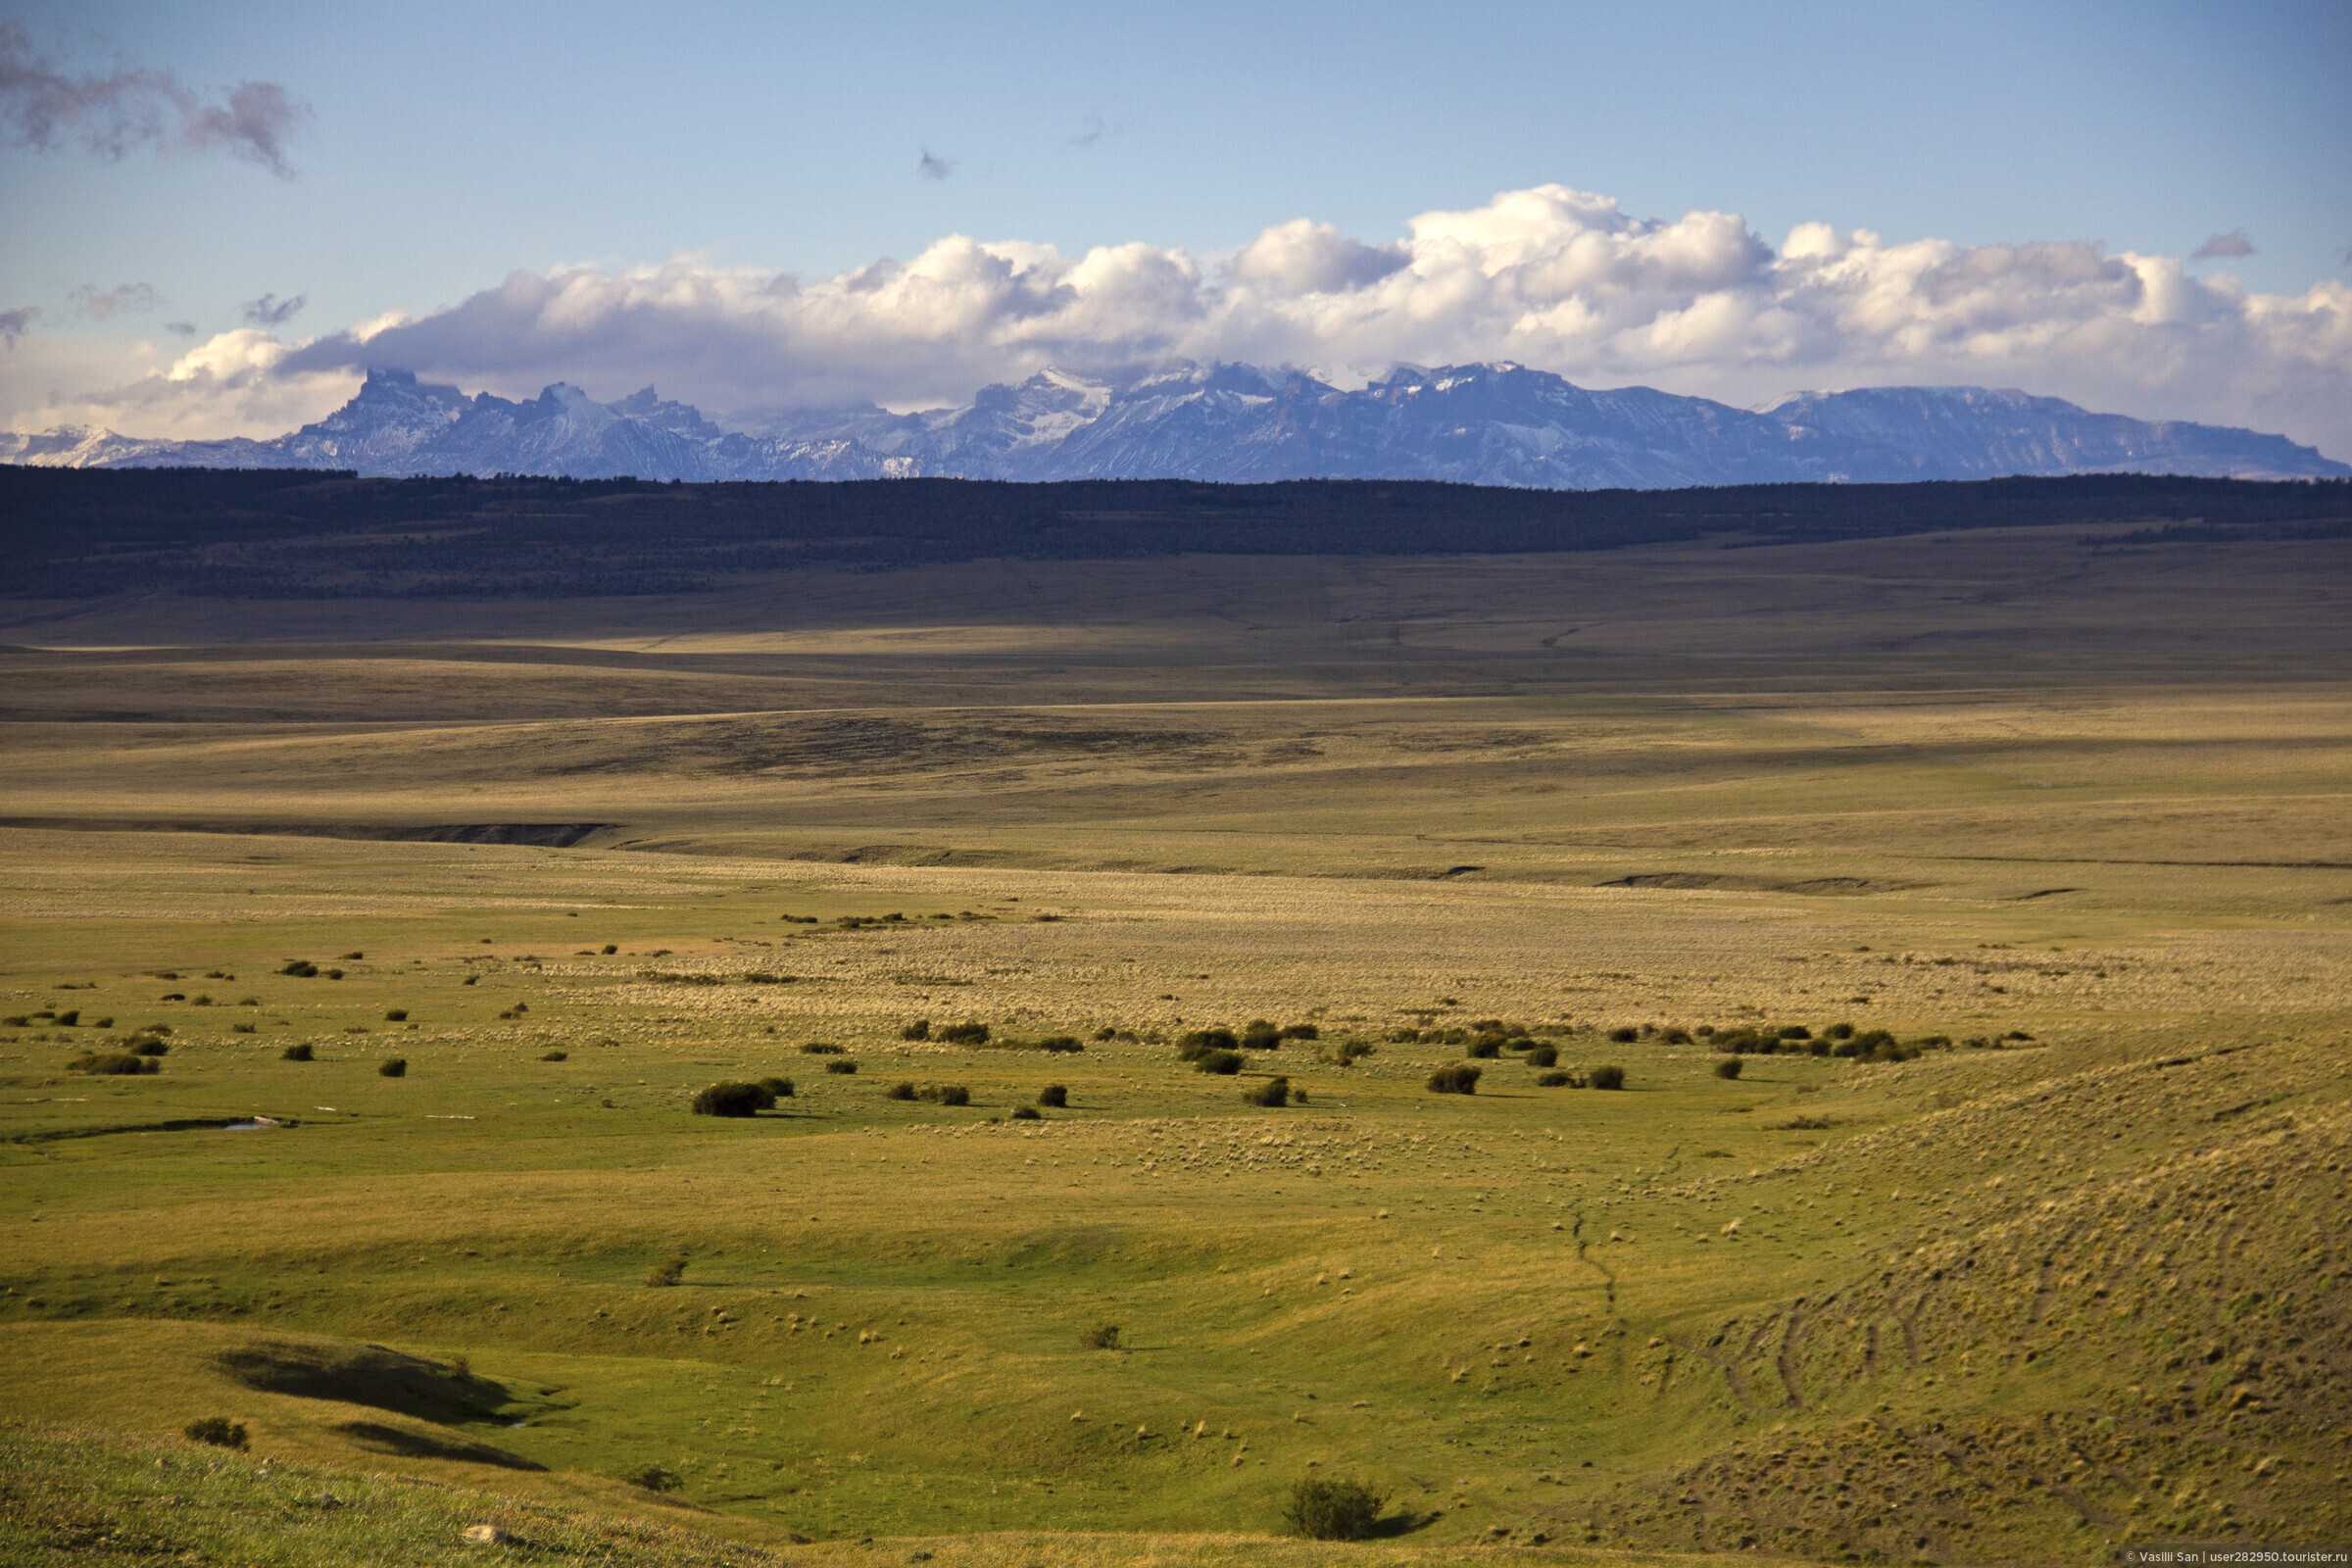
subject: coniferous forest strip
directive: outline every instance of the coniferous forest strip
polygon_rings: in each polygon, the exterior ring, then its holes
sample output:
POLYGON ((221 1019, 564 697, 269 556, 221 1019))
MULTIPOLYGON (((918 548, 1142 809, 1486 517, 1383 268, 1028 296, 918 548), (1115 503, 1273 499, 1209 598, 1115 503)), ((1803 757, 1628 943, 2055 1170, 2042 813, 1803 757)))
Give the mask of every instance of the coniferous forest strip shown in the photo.
POLYGON ((1391 556, 1572 552, 1707 540, 1725 548, 1859 539, 1944 530, 2095 523, 2137 524, 2105 543, 2352 538, 2352 481, 2264 482, 2128 474, 1907 484, 1793 485, 1564 492, 1393 481, 1302 481, 1247 486, 1153 480, 1024 484, 942 479, 694 485, 510 476, 365 480, 347 472, 265 470, 68 470, 0 466, 0 595, 44 601, 154 592, 253 599, 374 597, 538 598, 699 592, 742 573, 801 568, 882 569, 993 558, 1109 559, 1190 554, 1391 556))

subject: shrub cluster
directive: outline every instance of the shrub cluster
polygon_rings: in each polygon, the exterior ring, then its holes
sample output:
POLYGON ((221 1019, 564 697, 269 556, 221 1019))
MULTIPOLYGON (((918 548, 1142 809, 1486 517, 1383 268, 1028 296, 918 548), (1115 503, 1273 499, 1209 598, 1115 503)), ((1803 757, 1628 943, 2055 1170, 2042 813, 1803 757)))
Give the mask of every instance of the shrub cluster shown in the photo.
POLYGON ((1245 1090, 1244 1097, 1247 1102, 1259 1106, 1280 1107, 1288 1104, 1292 1097, 1291 1085, 1287 1077, 1275 1076, 1262 1083, 1251 1086, 1245 1090))
POLYGON ((1374 1535, 1386 1496, 1359 1483, 1336 1480, 1307 1479, 1295 1484, 1284 1505, 1284 1525, 1290 1534, 1311 1540, 1330 1541, 1361 1541, 1374 1535))
POLYGON ((1068 1101, 1068 1091, 1065 1085, 1053 1084, 1045 1087, 1040 1091, 1037 1100, 1037 1105, 1057 1108, 1066 1107, 1068 1101))
POLYGON ((1427 1087, 1430 1092, 1446 1094, 1474 1094, 1483 1069, 1465 1062, 1442 1065, 1428 1080, 1427 1087))
POLYGON ((234 1449, 245 1449, 248 1446, 248 1432, 244 1425, 220 1416, 210 1416, 189 1423, 183 1430, 184 1436, 194 1442, 234 1449))
POLYGON ((387 1058, 380 1063, 377 1070, 380 1076, 391 1078, 405 1077, 408 1067, 408 1058, 396 1056, 387 1058))
POLYGON ((131 1076, 157 1073, 161 1064, 153 1057, 126 1052, 84 1053, 68 1063, 68 1070, 92 1075, 113 1075, 131 1076))
POLYGON ((953 1084, 916 1086, 913 1082, 902 1081, 890 1086, 884 1093, 886 1098, 894 1101, 910 1102, 918 1099, 946 1105, 966 1105, 970 1103, 970 1092, 966 1086, 953 1084))
POLYGON ((729 1081, 710 1084, 697 1093, 690 1106, 695 1114, 728 1117, 751 1117, 774 1105, 777 1096, 763 1083, 729 1081))

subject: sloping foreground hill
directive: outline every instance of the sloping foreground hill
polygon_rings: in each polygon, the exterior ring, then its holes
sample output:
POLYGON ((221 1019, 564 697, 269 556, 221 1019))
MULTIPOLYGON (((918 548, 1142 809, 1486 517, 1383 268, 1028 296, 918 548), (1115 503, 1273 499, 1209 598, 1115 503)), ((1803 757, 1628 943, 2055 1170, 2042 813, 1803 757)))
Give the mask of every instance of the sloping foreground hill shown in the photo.
POLYGON ((2117 1542, 2337 1540, 2352 1529, 2352 1323, 2343 1203, 2352 1184, 2352 1109, 2344 1104, 2341 1042, 2226 1047, 2098 1067, 1970 1102, 1749 1175, 1692 1183, 1677 1196, 1738 1215, 1761 1189, 1803 1183, 1822 1195, 1851 1191, 1927 1215, 1927 1241, 1836 1287, 1619 1351, 1664 1407, 1725 1414, 1751 1433, 1653 1487, 1626 1488, 1580 1514, 1589 1539, 1952 1562, 2092 1559, 2117 1542))
MULTIPOLYGON (((93 1438, 0 1428, 0 1559, 28 1568, 121 1568, 157 1563, 318 1568, 413 1568, 416 1564, 469 1561, 687 1568, 808 1568, 921 1561, 942 1568, 1431 1568, 1459 1559, 1459 1548, 1320 1544, 1259 1536, 993 1535, 763 1544, 727 1538, 727 1522, 682 1506, 660 1510, 666 1519, 552 1505, 469 1488, 288 1466, 209 1448, 129 1446, 93 1438), (507 1538, 492 1544, 469 1544, 463 1534, 487 1524, 507 1538)), ((1482 1547, 1478 1559, 1503 1568, 1544 1563, 1574 1568, 1770 1568, 1756 1556, 1482 1547)))

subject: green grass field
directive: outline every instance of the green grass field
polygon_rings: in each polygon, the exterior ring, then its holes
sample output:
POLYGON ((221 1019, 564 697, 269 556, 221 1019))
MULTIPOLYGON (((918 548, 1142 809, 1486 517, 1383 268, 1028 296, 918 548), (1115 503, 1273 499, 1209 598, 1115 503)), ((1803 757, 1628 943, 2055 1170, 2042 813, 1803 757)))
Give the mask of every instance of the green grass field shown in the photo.
POLYGON ((2341 1540, 2352 1472, 2344 1195, 2352 1186, 2352 656, 2330 597, 2341 547, 2186 545, 2105 553, 2051 535, 1489 561, 1047 564, 763 584, 702 599, 610 605, 38 606, 7 627, 0 896, 0 1555, 11 1561, 440 1561, 466 1523, 499 1523, 514 1555, 603 1562, 1309 1563, 1841 1561, 2103 1562, 2122 1542, 2341 1540), (1295 1482, 1360 1479, 1388 1496, 1382 1540, 1344 1546, 1276 1540, 1295 1482), (1722 1052, 1697 1032, 1847 1025, 1926 1048, 1908 1060, 1722 1052), (1220 1076, 1181 1059, 1186 1032, 1260 1019, 1314 1027, 1220 1076), (779 1076, 795 1091, 753 1119, 692 1115, 704 1085, 779 1076), (152 1074, 73 1070, 160 1024, 152 1074), (912 1020, 988 1023, 986 1045, 902 1038, 912 1020), (247 1426, 243 1454, 178 1436, 215 1414, 247 1426), (1430 1094, 1432 1072, 1471 1059, 1476 1095, 1430 1094), (1541 1083, 1621 1065, 1623 1091, 1541 1083), (1277 1074, 1304 1102, 1249 1102, 1277 1074))

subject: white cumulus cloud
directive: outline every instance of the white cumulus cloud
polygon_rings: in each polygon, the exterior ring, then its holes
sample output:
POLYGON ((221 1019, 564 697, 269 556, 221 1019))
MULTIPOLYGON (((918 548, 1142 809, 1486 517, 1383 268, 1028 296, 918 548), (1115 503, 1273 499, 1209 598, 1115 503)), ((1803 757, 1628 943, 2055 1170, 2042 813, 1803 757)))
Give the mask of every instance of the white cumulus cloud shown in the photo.
POLYGON ((1606 196, 1551 183, 1411 218, 1396 236, 1354 236, 1307 218, 1272 225, 1225 259, 1148 242, 1101 245, 1073 255, 1040 243, 947 235, 914 255, 813 278, 690 258, 626 270, 574 266, 521 271, 452 306, 411 318, 392 316, 270 353, 238 332, 211 340, 202 375, 158 367, 122 417, 151 412, 172 393, 245 399, 264 383, 323 400, 372 365, 519 395, 561 378, 612 396, 651 381, 720 416, 866 399, 898 408, 961 402, 986 381, 1016 379, 1048 366, 1110 373, 1181 358, 1299 366, 1348 381, 1396 365, 1510 359, 1594 385, 1644 383, 1749 405, 1793 388, 1961 382, 2018 386, 2123 413, 2255 425, 2352 456, 2352 288, 2327 279, 2298 294, 2250 293, 2229 274, 2199 275, 2181 259, 2072 241, 1973 245, 1805 221, 1775 246, 1732 212, 1641 218, 1606 196))

